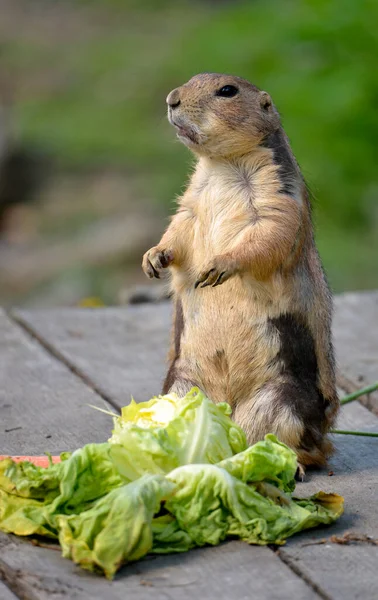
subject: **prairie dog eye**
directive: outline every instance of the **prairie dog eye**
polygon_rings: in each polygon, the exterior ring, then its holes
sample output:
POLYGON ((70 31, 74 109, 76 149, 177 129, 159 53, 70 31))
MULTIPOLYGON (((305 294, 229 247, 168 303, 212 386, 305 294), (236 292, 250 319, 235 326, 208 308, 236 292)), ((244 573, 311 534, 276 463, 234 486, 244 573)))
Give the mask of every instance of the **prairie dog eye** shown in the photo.
POLYGON ((226 85, 221 88, 216 92, 216 96, 224 97, 229 98, 233 97, 237 94, 239 90, 235 86, 231 85, 226 85))

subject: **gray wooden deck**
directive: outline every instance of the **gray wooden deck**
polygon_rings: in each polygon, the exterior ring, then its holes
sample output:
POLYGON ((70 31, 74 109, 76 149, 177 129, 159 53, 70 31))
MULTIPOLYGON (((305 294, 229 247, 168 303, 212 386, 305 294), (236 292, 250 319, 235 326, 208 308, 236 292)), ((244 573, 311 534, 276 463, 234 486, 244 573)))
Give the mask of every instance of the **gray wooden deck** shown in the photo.
MULTIPOLYGON (((216 548, 203 548, 181 555, 154 557, 124 567, 112 583, 85 572, 61 557, 59 552, 34 546, 27 540, 0 534, 0 600, 22 599, 39 600, 79 600, 132 598, 136 600, 243 599, 376 599, 378 595, 378 546, 364 541, 343 545, 333 543, 330 538, 349 531, 378 538, 378 439, 336 436, 337 453, 328 468, 335 473, 330 477, 327 470, 310 476, 298 489, 305 495, 320 489, 337 492, 345 496, 345 513, 336 525, 296 536, 277 552, 265 547, 255 547, 239 542, 228 542, 216 548)), ((73 449, 91 441, 103 441, 109 436, 111 421, 107 416, 91 409, 88 405, 120 407, 129 401, 131 394, 138 400, 145 400, 158 392, 164 371, 170 324, 170 305, 161 303, 110 309, 15 311, 11 314, 0 313, 0 454, 37 454, 48 450, 53 453, 73 449)), ((334 333, 339 364, 339 384, 342 389, 350 391, 378 379, 378 293, 346 294, 337 298, 334 333)), ((344 407, 338 425, 343 428, 378 431, 378 417, 356 401, 344 407)), ((378 407, 378 396, 372 394, 364 403, 371 408, 378 407)))

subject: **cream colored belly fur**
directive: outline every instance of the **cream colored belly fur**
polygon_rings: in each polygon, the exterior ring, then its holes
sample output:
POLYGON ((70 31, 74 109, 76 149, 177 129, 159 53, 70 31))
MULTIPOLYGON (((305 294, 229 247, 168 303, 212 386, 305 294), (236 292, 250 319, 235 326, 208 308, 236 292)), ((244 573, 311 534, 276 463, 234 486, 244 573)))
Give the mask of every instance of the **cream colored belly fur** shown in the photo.
POLYGON ((265 283, 256 281, 248 272, 233 277, 218 287, 194 288, 197 275, 213 258, 228 251, 237 244, 246 227, 250 227, 255 217, 253 205, 248 188, 241 186, 240 172, 231 172, 213 174, 207 181, 207 186, 197 179, 188 191, 181 204, 187 210, 191 224, 185 246, 191 248, 179 269, 173 268, 172 288, 182 303, 185 326, 181 336, 180 356, 176 364, 177 371, 204 389, 214 402, 227 401, 233 406, 244 400, 250 400, 258 389, 275 376, 279 367, 275 358, 279 350, 278 336, 268 319, 290 310, 293 296, 289 282, 278 274, 265 283), (203 187, 200 196, 192 200, 191 193, 199 186, 203 187))

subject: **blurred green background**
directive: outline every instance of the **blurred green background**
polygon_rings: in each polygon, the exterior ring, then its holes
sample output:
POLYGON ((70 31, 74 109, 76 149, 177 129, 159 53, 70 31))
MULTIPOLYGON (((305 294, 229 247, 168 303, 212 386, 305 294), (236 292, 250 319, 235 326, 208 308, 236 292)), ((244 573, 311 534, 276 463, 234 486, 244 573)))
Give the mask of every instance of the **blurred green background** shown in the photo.
POLYGON ((158 240, 177 196, 184 186, 192 159, 187 150, 177 142, 164 114, 166 93, 200 71, 230 72, 248 79, 271 94, 280 112, 295 154, 314 195, 317 243, 333 290, 378 288, 378 27, 378 4, 374 0, 338 0, 168 1, 96 0, 56 1, 2 0, 0 16, 0 62, 3 115, 0 127, 13 158, 11 177, 27 182, 17 198, 3 198, 0 252, 0 302, 28 305, 76 304, 86 297, 100 298, 106 303, 122 303, 123 290, 144 281, 139 265, 142 252, 158 240), (37 175, 29 186, 30 170, 37 175))

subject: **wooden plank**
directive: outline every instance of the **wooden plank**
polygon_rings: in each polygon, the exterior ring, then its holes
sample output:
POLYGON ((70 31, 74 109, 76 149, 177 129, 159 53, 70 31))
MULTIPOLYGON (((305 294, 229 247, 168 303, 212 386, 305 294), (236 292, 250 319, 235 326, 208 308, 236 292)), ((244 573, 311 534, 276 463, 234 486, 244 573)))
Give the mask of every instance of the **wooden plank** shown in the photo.
POLYGON ((15 596, 5 584, 1 581, 0 582, 0 599, 3 600, 17 600, 17 596, 15 596))
MULTIPOLYGON (((351 390, 362 387, 378 381, 378 338, 376 331, 378 320, 378 291, 359 293, 348 293, 335 297, 334 335, 339 367, 345 379, 350 385, 351 390)), ((365 405, 378 415, 378 390, 363 401, 365 405)))
POLYGON ((166 369, 166 357, 168 350, 171 326, 171 308, 169 303, 138 305, 125 308, 79 309, 15 311, 16 318, 86 378, 106 397, 119 407, 128 404, 132 395, 137 401, 144 401, 161 392, 162 384, 166 369))
POLYGON ((0 534, 0 548, 2 542, 6 544, 0 556, 0 573, 20 596, 29 600, 104 600, 123 600, 128 597, 137 600, 190 600, 194 598, 216 600, 249 600, 252 596, 264 600, 280 600, 287 597, 296 600, 315 600, 319 596, 298 577, 266 547, 252 547, 240 542, 231 542, 218 547, 193 550, 187 553, 160 557, 153 556, 123 568, 112 583, 102 577, 82 571, 70 561, 62 559, 58 552, 33 546, 26 541, 0 534))
MULTIPOLYGON (((298 486, 299 495, 307 496, 320 490, 339 493, 345 497, 345 513, 336 524, 329 529, 322 528, 316 531, 301 534, 291 539, 278 553, 293 568, 299 571, 307 580, 311 581, 327 596, 335 600, 356 599, 372 600, 377 598, 378 580, 378 547, 365 542, 348 545, 342 545, 331 543, 319 544, 320 541, 333 535, 341 536, 348 532, 378 538, 378 505, 377 500, 378 478, 378 438, 355 437, 336 435, 337 452, 331 462, 329 467, 335 474, 330 477, 326 471, 310 475, 308 481, 298 486)), ((378 419, 357 402, 343 407, 339 425, 343 428, 378 432, 378 419)))
MULTIPOLYGON (((70 561, 62 559, 59 552, 31 545, 29 541, 0 533, 0 575, 18 596, 29 600, 92 599, 122 600, 129 595, 136 600, 184 600, 195 597, 229 599, 230 595, 239 600, 250 598, 252 588, 262 600, 286 597, 312 600, 317 597, 313 590, 267 548, 250 547, 243 543, 231 542, 220 547, 196 550, 183 555, 152 557, 123 569, 114 582, 108 582, 103 578, 84 572, 70 561)), ((65 366, 2 314, 0 318, 0 332, 2 343, 0 353, 2 398, 0 402, 0 413, 2 428, 0 432, 1 453, 40 453, 47 449, 53 452, 80 446, 89 441, 102 441, 110 432, 109 419, 104 415, 86 408, 87 403, 104 403, 101 399, 65 366)), ((111 350, 113 338, 123 338, 125 322, 121 314, 111 326, 109 335, 109 316, 100 336, 101 327, 94 328, 96 332, 87 343, 95 349, 97 369, 109 376, 114 356, 111 351, 104 362, 101 350, 106 342, 111 350)), ((136 359, 129 353, 128 368, 139 368, 137 383, 141 392, 145 391, 143 377, 143 346, 153 333, 155 327, 146 321, 144 329, 146 336, 138 342, 138 328, 134 317, 129 325, 135 339, 134 350, 136 359)), ((158 341, 153 339, 148 349, 156 349, 150 355, 161 368, 163 351, 158 341)), ((115 371, 106 381, 111 386, 123 364, 120 358, 115 371)), ((71 323, 67 314, 66 321, 72 331, 78 336, 77 323, 71 323)), ((105 315, 96 311, 95 316, 101 321, 105 315)), ((154 376, 154 367, 150 367, 150 384, 154 376)), ((124 388, 115 386, 119 393, 124 388)), ((55 316, 60 320, 59 311, 55 316)))
POLYGON ((0 454, 42 454, 47 450, 53 453, 74 449, 90 442, 98 442, 106 440, 109 436, 112 424, 109 417, 90 408, 88 404, 103 406, 105 402, 65 366, 50 355, 35 341, 30 338, 19 326, 12 323, 4 313, 0 313, 0 454))
POLYGON ((324 596, 336 600, 376 600, 378 580, 377 574, 378 556, 378 546, 350 546, 330 544, 319 546, 298 547, 282 554, 288 558, 287 562, 291 567, 300 571, 303 577, 311 581, 315 581, 324 596))

